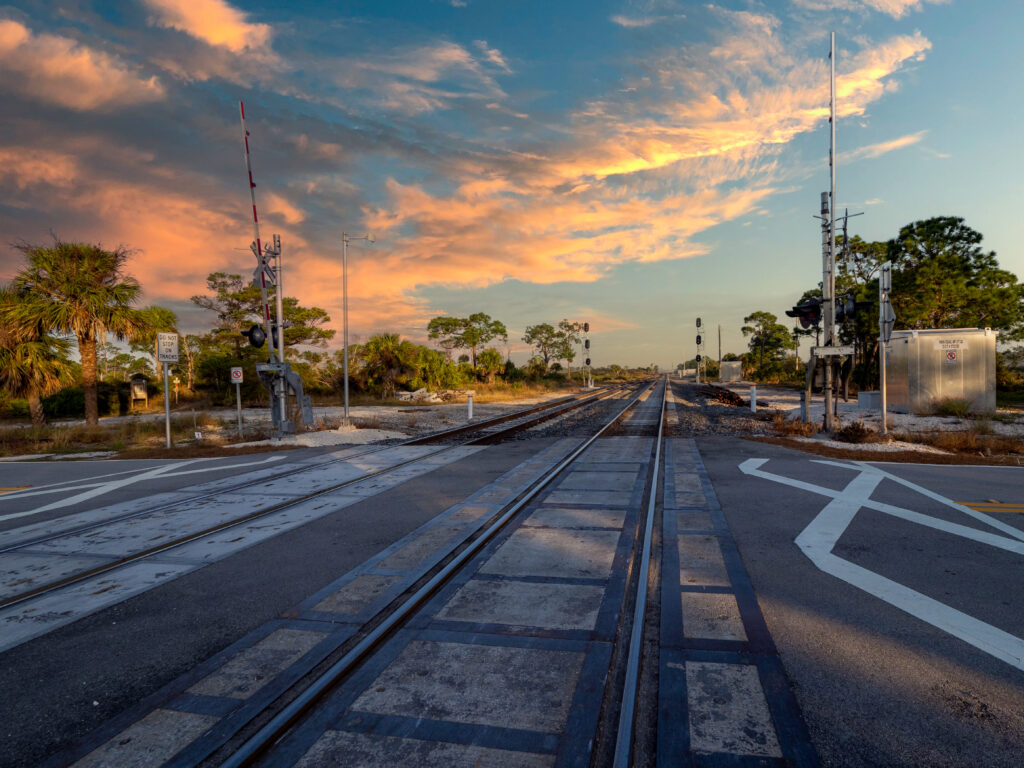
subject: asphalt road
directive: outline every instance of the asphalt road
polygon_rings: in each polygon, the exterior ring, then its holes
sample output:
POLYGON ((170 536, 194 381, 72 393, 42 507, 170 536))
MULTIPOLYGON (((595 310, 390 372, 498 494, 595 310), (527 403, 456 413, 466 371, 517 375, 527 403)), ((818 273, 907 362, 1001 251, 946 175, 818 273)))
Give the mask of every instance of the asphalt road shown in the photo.
MULTIPOLYGON (((698 438, 698 446, 823 764, 841 766, 1019 766, 1024 749, 1024 518, 1012 505, 1024 505, 1024 469, 855 463, 824 459, 769 445, 730 438, 698 438)), ((83 735, 261 624, 275 617, 535 452, 539 440, 499 445, 364 500, 14 648, 0 656, 0 767, 32 764, 83 735)), ((0 464, 0 487, 27 485, 42 495, 0 495, 0 531, 113 503, 143 503, 191 485, 274 467, 309 454, 295 451, 217 460, 0 464)))
POLYGON ((308 449, 203 459, 106 460, 0 462, 0 521, 0 531, 54 519, 76 512, 133 500, 146 500, 193 485, 259 471, 274 475, 276 466, 306 458, 325 449, 308 449))
MULTIPOLYGON (((16 647, 0 656, 0 768, 31 765, 78 739, 260 625, 276 617, 343 574, 533 454, 547 440, 497 445, 280 535, 16 647)), ((43 485, 73 472, 80 483, 89 472, 118 471, 120 463, 105 462, 97 466, 42 464, 51 474, 24 478, 43 485)), ((167 481, 178 488, 229 475, 241 460, 263 459, 263 455, 239 457, 217 464, 211 474, 180 475, 167 481)), ((154 488, 136 484, 118 490, 130 499, 144 499, 154 488)), ((91 506, 123 500, 124 496, 92 500, 91 506)), ((138 462, 152 467, 166 462, 138 462)), ((289 461, 301 452, 289 451, 289 461)))
POLYGON ((778 447, 734 439, 706 439, 698 444, 823 764, 841 766, 1019 766, 1024 749, 1024 603, 1024 514, 990 504, 1024 503, 1024 469, 831 462, 778 447), (982 519, 941 499, 957 502, 984 502, 988 519, 982 519))

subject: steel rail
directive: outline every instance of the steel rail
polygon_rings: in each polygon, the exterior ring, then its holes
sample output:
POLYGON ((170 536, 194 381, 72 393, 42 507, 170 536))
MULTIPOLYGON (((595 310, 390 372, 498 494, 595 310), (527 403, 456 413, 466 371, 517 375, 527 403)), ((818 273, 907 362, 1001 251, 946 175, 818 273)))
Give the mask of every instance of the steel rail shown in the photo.
POLYGON ((637 590, 623 692, 619 713, 613 768, 628 768, 632 751, 633 731, 637 693, 639 682, 639 671, 647 597, 647 588, 650 575, 650 567, 653 525, 659 480, 660 459, 668 388, 666 379, 662 400, 653 471, 653 479, 645 524, 642 555, 637 578, 637 590))
MULTIPOLYGON (((291 470, 287 470, 205 493, 151 507, 88 524, 0 547, 1 554, 37 546, 60 538, 88 532, 104 526, 126 521, 175 507, 238 491, 253 486, 292 476, 336 463, 341 463, 394 448, 409 445, 416 445, 428 440, 442 439, 446 435, 465 431, 465 425, 400 442, 310 464, 291 470)), ((596 393, 569 396, 482 421, 473 426, 478 429, 527 416, 550 407, 558 407, 564 404, 581 406, 620 390, 621 386, 601 389, 596 393)), ((2 500, 8 500, 17 496, 5 495, 2 500)), ((342 487, 354 481, 347 481, 333 489, 342 487)), ((372 475, 362 475, 358 480, 372 475)), ((5 604, 0 599, 0 608, 5 604)), ((423 458, 437 454, 426 454, 423 458)))
POLYGON ((649 387, 639 393, 607 423, 555 467, 541 477, 470 543, 358 643, 283 708, 221 764, 222 768, 240 768, 261 754, 266 748, 279 740, 288 729, 343 677, 368 655, 407 617, 419 608, 460 568, 487 543, 520 511, 639 401, 644 393, 654 386, 653 382, 649 387))
MULTIPOLYGON (((67 576, 63 578, 5 598, 0 599, 0 609, 12 607, 46 594, 96 576, 104 574, 151 556, 171 550, 203 538, 261 518, 363 481, 471 444, 479 440, 493 438, 497 432, 459 444, 444 446, 435 451, 391 465, 307 494, 298 498, 287 500, 177 538, 67 576)), ((553 415, 557 415, 575 407, 581 407, 614 394, 621 389, 610 389, 579 400, 553 415)), ((85 530, 137 517, 143 512, 95 524, 85 530)), ((51 536, 47 541, 66 536, 77 535, 82 531, 70 531, 51 536)), ((180 501, 170 506, 193 502, 212 494, 180 501)), ((520 429, 518 424, 504 429, 511 432, 520 429)), ((231 490, 222 490, 211 495, 221 495, 231 490)), ((268 481, 262 479, 241 487, 268 481)), ((31 545, 27 543, 19 546, 23 548, 31 545)), ((325 466, 329 461, 316 466, 325 466)), ((151 509, 144 514, 156 511, 151 509)))

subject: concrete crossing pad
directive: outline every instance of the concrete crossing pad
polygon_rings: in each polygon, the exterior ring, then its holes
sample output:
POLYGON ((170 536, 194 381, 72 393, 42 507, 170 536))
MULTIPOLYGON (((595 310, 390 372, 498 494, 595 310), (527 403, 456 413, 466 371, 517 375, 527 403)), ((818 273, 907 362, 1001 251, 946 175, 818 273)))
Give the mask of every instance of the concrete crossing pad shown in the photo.
POLYGON ((686 662, 687 695, 690 714, 690 737, 693 751, 698 752, 782 758, 781 752, 756 667, 751 665, 704 662, 686 662))
POLYGON ((413 640, 353 704, 351 710, 481 725, 556 733, 564 728, 585 654, 574 652, 413 640))
POLYGON ((472 580, 461 588, 436 617, 441 620, 459 621, 564 630, 594 630, 605 588, 599 586, 572 585, 480 580, 472 580))
POLYGON ((684 592, 682 596, 682 611, 684 635, 689 638, 746 641, 747 637, 740 614, 735 596, 731 594, 684 592))
POLYGON ((123 732, 73 764, 73 768, 157 768, 195 738, 217 722, 218 718, 212 716, 161 709, 157 709, 123 732))
POLYGON ((300 658, 327 636, 323 633, 289 629, 278 629, 237 656, 212 674, 201 680, 189 689, 189 693, 210 696, 247 699, 277 675, 300 658))
POLYGON ((618 531, 592 531, 539 528, 525 528, 515 532, 497 551, 493 557, 481 568, 481 572, 509 576, 547 576, 569 578, 590 578, 607 579, 620 535, 618 531))
POLYGON ((730 582, 718 541, 715 536, 685 535, 679 537, 678 545, 680 574, 680 583, 686 585, 713 586, 729 586, 730 582))
POLYGON ((544 768, 554 765, 553 756, 434 741, 338 731, 326 731, 296 764, 294 768, 321 768, 325 766, 358 766, 362 768, 433 768, 440 765, 449 768, 544 768))

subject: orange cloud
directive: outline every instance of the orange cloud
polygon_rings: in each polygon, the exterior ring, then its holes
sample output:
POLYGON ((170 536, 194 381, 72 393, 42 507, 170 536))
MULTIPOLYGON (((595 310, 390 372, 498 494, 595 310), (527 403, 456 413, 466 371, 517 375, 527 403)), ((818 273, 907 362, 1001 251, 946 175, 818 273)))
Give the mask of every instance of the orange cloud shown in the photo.
POLYGON ((839 159, 854 160, 864 158, 875 158, 892 151, 918 143, 927 133, 927 129, 918 132, 884 142, 877 143, 859 148, 843 156, 839 159))
POLYGON ((0 66, 5 72, 5 87, 15 90, 25 96, 79 111, 112 109, 121 106, 161 100, 166 94, 157 77, 142 78, 126 62, 115 56, 89 47, 70 38, 48 34, 36 35, 24 25, 14 20, 0 20, 0 66))
MULTIPOLYGON (((362 197, 337 170, 349 157, 342 145, 292 132, 277 148, 318 160, 315 169, 289 178, 287 185, 258 192, 264 240, 279 231, 285 249, 285 292, 329 311, 333 327, 341 328, 341 244, 311 224, 323 208, 378 236, 375 247, 355 242, 350 249, 350 315, 353 338, 377 330, 395 330, 422 340, 425 323, 438 312, 419 296, 425 286, 483 287, 509 279, 538 284, 598 281, 619 265, 680 259, 709 253, 713 246, 696 238, 719 224, 753 213, 778 187, 778 148, 828 119, 826 65, 820 60, 795 61, 776 38, 778 23, 768 15, 722 12, 735 32, 704 48, 650 62, 651 75, 580 111, 567 140, 498 152, 480 147, 445 155, 418 183, 388 179, 381 203, 364 206, 360 223, 331 199, 362 197)), ((204 275, 217 270, 249 274, 255 262, 246 247, 251 237, 247 197, 235 186, 228 193, 202 170, 161 168, 141 152, 83 141, 60 152, 25 146, 0 148, 0 175, 39 210, 70 211, 89 223, 73 236, 144 248, 132 266, 152 302, 186 298, 202 291, 204 275), (84 156, 117 158, 86 170, 84 156), (132 181, 117 170, 132 167, 132 181)), ((444 43, 366 60, 343 75, 347 87, 374 89, 403 113, 439 107, 454 98, 494 98, 501 92, 489 75, 498 65, 485 46, 483 63, 459 45, 444 43)), ((839 78, 841 115, 863 114, 905 63, 922 57, 931 44, 919 34, 894 38, 848 59, 839 78)))
POLYGON ((248 22, 246 13, 221 0, 141 0, 153 13, 151 23, 183 32, 210 45, 224 48, 238 54, 250 49, 256 49, 270 45, 272 31, 269 25, 248 22))

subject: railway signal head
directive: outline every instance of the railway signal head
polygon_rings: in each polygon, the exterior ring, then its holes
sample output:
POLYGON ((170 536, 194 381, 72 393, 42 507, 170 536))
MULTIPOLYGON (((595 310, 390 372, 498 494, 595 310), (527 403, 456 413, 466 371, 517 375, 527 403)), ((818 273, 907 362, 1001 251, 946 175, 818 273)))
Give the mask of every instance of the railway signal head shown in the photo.
POLYGON ((583 326, 583 330, 585 333, 589 333, 589 322, 584 322, 583 326))
POLYGON ((695 360, 696 358, 696 362, 699 363, 702 361, 702 356, 701 354, 697 354, 695 360))
POLYGON ((698 334, 696 337, 696 343, 699 347, 702 343, 702 336, 698 334))
POLYGON ((696 326, 698 329, 701 328, 702 322, 701 318, 699 317, 697 318, 696 319, 696 326))
POLYGON ((591 364, 591 360, 588 356, 588 358, 586 358, 585 363, 588 368, 591 364))
POLYGON ((241 334, 249 339, 249 343, 254 347, 262 347, 266 339, 266 335, 263 329, 258 325, 253 325, 249 330, 240 332, 241 334))
POLYGON ((842 322, 853 319, 857 312, 871 307, 873 302, 855 301, 853 295, 847 295, 836 302, 836 322, 842 322))
POLYGON ((822 299, 818 298, 813 298, 805 302, 794 306, 791 310, 787 310, 785 314, 790 317, 798 318, 802 328, 806 329, 812 326, 819 326, 821 319, 821 307, 822 299))
POLYGON ((591 340, 587 339, 585 341, 585 347, 588 351, 590 348, 590 341, 591 340))

